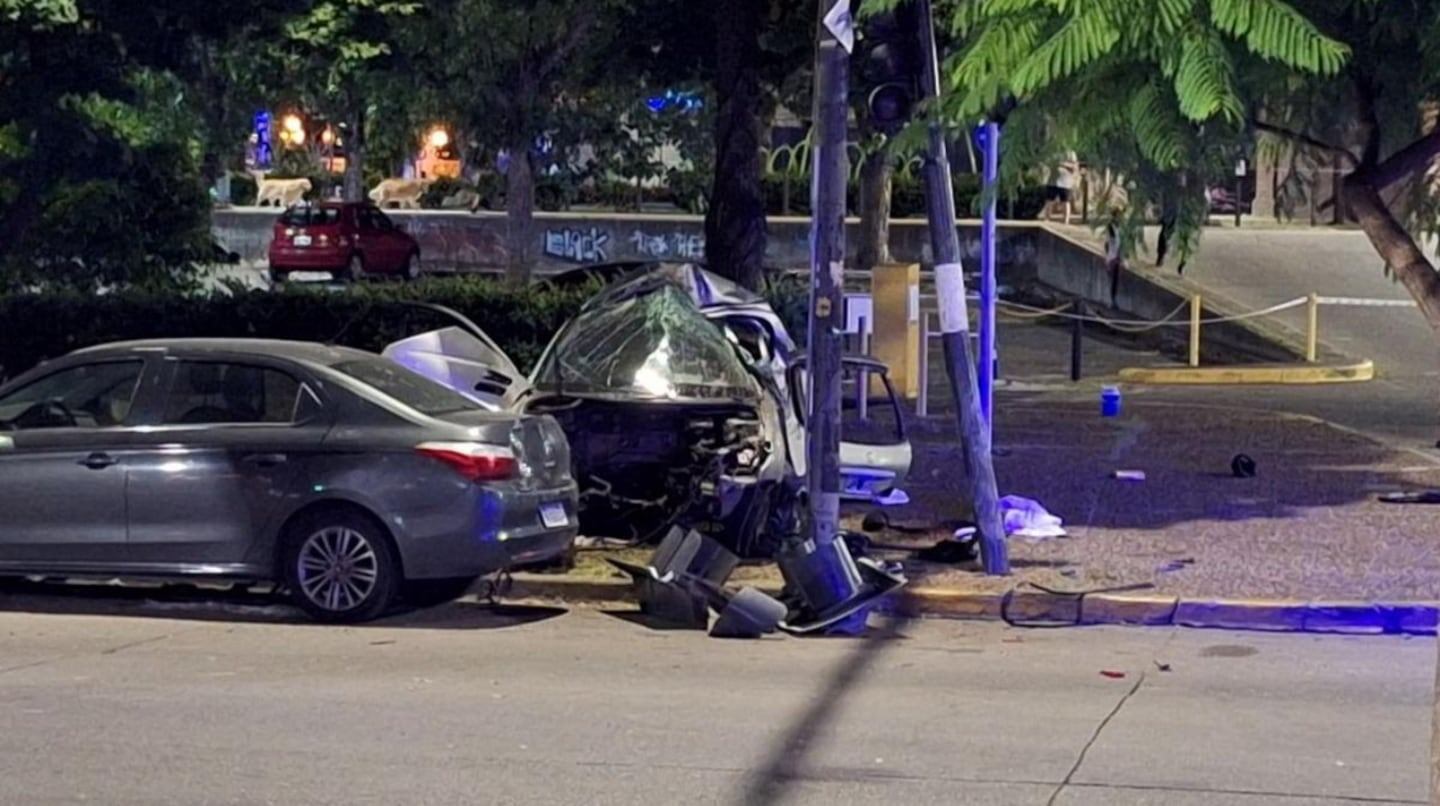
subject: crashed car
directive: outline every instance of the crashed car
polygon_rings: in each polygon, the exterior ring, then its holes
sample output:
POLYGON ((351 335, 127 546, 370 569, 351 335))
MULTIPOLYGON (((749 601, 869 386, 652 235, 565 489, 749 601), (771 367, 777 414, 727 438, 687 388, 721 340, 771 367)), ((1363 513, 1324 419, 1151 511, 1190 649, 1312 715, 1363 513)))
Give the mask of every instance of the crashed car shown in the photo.
MULTIPOLYGON (((566 432, 581 493, 581 533, 640 542, 657 539, 676 523, 712 535, 741 557, 770 557, 784 538, 798 531, 798 504, 805 479, 804 360, 781 320, 763 298, 693 264, 645 266, 600 290, 556 335, 527 379, 485 333, 468 321, 392 344, 385 355, 494 409, 551 414, 566 432)), ((847 358, 845 366, 867 401, 879 390, 881 421, 894 424, 890 433, 868 428, 864 442, 842 442, 841 455, 845 490, 850 497, 873 498, 903 482, 912 461, 896 400, 883 365, 867 358, 847 358)))

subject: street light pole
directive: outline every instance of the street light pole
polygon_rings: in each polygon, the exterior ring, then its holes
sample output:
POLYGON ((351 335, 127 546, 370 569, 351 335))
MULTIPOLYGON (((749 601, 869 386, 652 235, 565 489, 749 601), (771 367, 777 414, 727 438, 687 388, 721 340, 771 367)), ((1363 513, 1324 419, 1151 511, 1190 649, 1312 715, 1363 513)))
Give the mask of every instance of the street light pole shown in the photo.
MULTIPOLYGON (((1008 548, 999 509, 990 435, 977 392, 977 372, 969 341, 969 313, 956 224, 953 187, 942 123, 933 109, 929 127, 929 148, 925 168, 927 207, 944 350, 952 392, 957 405, 962 445, 975 513, 983 567, 987 574, 1009 574, 1008 548)), ((919 4, 922 53, 926 67, 921 71, 922 97, 938 102, 940 95, 938 55, 930 0, 915 0, 919 4)))

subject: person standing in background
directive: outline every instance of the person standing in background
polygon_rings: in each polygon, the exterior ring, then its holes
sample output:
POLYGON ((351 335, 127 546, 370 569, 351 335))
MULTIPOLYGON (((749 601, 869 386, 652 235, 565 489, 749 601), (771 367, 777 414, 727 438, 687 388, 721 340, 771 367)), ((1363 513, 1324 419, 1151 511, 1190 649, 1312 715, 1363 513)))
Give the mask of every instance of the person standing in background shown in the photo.
POLYGON ((1069 225, 1072 219, 1074 190, 1078 180, 1080 169, 1077 155, 1073 151, 1067 153, 1066 158, 1051 171, 1051 180, 1047 186, 1045 206, 1041 217, 1048 220, 1054 220, 1058 205, 1064 225, 1069 225))

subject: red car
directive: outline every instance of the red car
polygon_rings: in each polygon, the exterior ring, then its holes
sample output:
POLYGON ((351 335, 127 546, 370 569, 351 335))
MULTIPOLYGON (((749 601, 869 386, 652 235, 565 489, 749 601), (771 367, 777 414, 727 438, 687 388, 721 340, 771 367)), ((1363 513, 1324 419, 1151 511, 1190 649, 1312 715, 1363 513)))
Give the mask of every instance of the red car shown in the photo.
POLYGON ((410 280, 420 276, 419 245, 413 237, 399 227, 372 203, 322 202, 314 204, 300 204, 287 209, 276 221, 268 256, 272 280, 283 283, 292 272, 329 272, 336 280, 353 281, 370 276, 387 276, 410 280))

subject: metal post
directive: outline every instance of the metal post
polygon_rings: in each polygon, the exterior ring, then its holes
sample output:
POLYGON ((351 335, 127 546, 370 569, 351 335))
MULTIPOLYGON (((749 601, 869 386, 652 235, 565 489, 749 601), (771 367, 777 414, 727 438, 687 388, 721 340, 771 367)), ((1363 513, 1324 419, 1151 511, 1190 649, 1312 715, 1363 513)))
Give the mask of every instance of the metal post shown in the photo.
POLYGON ((1191 297, 1191 312, 1189 342, 1189 367, 1200 367, 1201 326, 1202 306, 1201 295, 1196 294, 1191 297))
POLYGON ((996 201, 1000 127, 993 121, 984 124, 984 183, 985 203, 982 220, 981 274, 979 295, 980 309, 980 327, 979 350, 981 370, 978 379, 978 386, 981 410, 988 431, 993 443, 993 389, 995 376, 996 350, 995 338, 996 290, 995 242, 996 238, 996 201))
MULTIPOLYGON (((863 422, 868 420, 868 387, 869 379, 867 370, 862 369, 857 373, 856 384, 857 393, 856 402, 857 412, 859 420, 863 422)), ((865 317, 859 317, 858 323, 859 327, 860 354, 868 357, 870 353, 871 339, 868 331, 869 323, 865 317)))
MULTIPOLYGON (((978 530, 982 564, 987 574, 1009 574, 1008 548, 999 510, 997 487, 992 460, 991 436, 980 406, 975 360, 969 345, 969 316, 955 215, 953 186, 942 122, 933 116, 929 124, 929 141, 925 172, 926 200, 942 334, 951 389, 956 402, 964 456, 978 530)), ((927 61, 921 75, 923 97, 937 101, 940 93, 939 66, 930 0, 918 0, 923 58, 927 61)))
POLYGON ((916 414, 920 417, 928 417, 929 364, 930 314, 926 312, 921 315, 919 345, 918 380, 918 390, 916 406, 916 414))
POLYGON ((808 350, 812 409, 807 424, 808 489, 810 508, 808 537, 819 547, 835 542, 839 527, 840 474, 838 457, 840 437, 841 394, 840 332, 844 314, 842 297, 845 250, 844 228, 848 158, 846 150, 848 54, 824 21, 835 0, 820 0, 816 58, 814 108, 815 132, 812 188, 811 289, 808 350))
POLYGON ((1318 359, 1318 321, 1319 299, 1317 293, 1310 293, 1307 299, 1306 362, 1315 363, 1318 359))
POLYGON ((1071 320, 1071 338, 1070 377, 1073 383, 1080 381, 1082 376, 1082 352, 1083 326, 1084 304, 1083 300, 1077 297, 1071 305, 1071 309, 1073 316, 1071 320))

